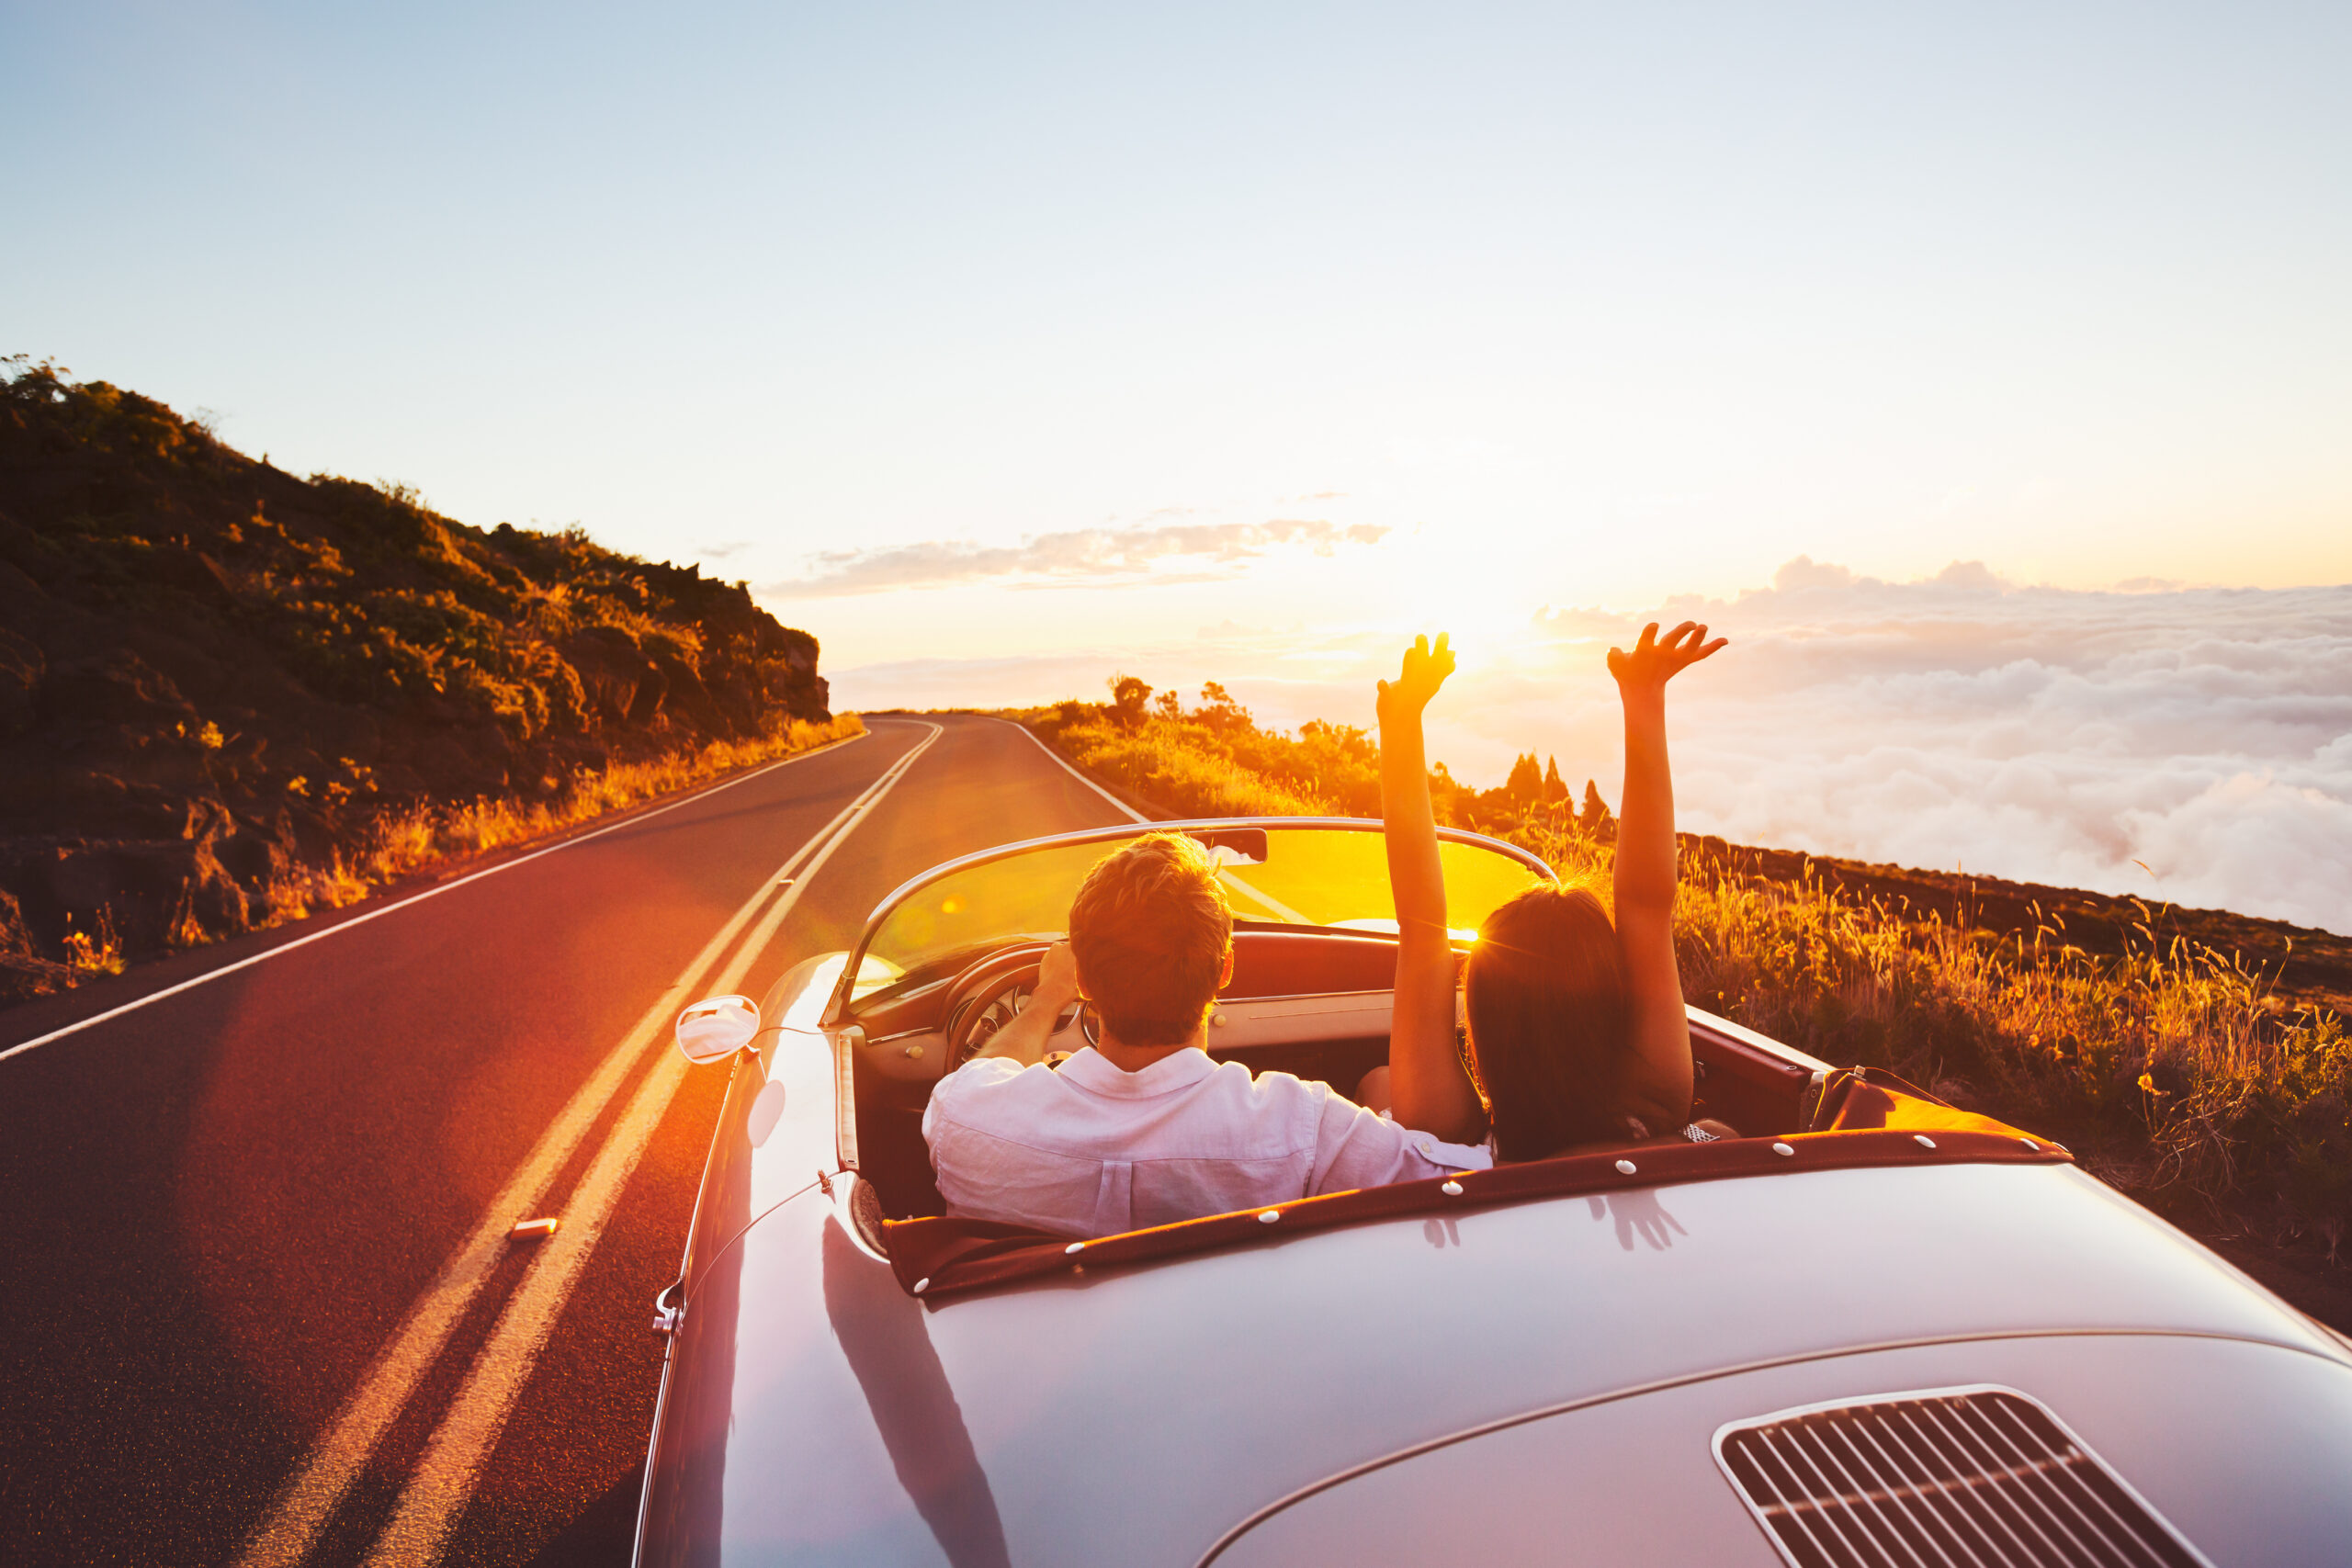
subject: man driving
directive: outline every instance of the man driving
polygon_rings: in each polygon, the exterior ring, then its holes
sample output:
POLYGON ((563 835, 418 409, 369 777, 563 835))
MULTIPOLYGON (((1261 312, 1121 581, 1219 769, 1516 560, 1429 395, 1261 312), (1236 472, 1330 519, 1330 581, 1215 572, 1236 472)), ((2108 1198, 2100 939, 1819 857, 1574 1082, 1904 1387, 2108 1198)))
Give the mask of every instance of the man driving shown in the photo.
POLYGON ((933 1091, 922 1125, 948 1213, 1091 1237, 1335 1191, 1432 1177, 1491 1163, 1486 1149, 1450 1145, 1390 1122, 1318 1082, 1211 1060, 1204 1048, 1210 1007, 1232 972, 1231 911, 1209 855, 1193 838, 1157 831, 1139 837, 1094 865, 1069 914, 1069 938, 1047 952, 1029 1007, 933 1091), (1100 1021, 1100 1043, 1071 1055, 1057 1071, 1041 1063, 1060 1012, 1084 997, 1100 1021))

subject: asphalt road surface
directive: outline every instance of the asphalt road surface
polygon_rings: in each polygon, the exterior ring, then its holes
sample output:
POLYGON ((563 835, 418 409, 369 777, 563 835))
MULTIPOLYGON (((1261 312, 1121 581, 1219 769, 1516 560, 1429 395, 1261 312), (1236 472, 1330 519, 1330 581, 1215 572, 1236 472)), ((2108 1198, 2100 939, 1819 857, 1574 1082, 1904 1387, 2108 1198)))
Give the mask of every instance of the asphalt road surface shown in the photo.
POLYGON ((902 880, 941 861, 997 843, 1127 818, 1012 726, 974 717, 874 720, 870 735, 512 855, 489 872, 190 954, 0 1015, 0 1052, 94 1021, 0 1060, 0 1563, 368 1562, 396 1517, 437 1492, 452 1564, 627 1563, 662 1347, 649 1328, 651 1297, 674 1276, 726 1071, 697 1072, 632 1128, 684 988, 748 964, 741 988, 755 996, 800 957, 849 945, 873 905, 902 880), (532 1269, 546 1242, 467 1243, 523 1218, 571 1213, 576 1275, 532 1269), (451 1432, 475 1436, 478 1459, 450 1469, 451 1432), (536 1183, 546 1192, 522 1214, 500 1208, 536 1183))

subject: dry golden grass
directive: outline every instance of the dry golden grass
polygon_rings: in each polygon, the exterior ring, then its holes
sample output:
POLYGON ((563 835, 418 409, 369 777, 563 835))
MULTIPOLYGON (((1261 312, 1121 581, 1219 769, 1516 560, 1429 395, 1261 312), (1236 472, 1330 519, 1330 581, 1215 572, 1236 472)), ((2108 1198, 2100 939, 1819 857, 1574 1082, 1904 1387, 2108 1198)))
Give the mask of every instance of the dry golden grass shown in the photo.
POLYGON ((336 852, 326 864, 297 868, 273 881, 266 892, 267 913, 259 924, 276 925, 356 902, 398 878, 506 847, 544 838, 617 810, 752 766, 770 762, 864 732, 859 716, 842 713, 823 725, 796 719, 772 735, 752 741, 719 742, 649 760, 616 762, 599 771, 581 773, 563 794, 548 802, 484 797, 453 806, 424 807, 376 821, 360 843, 336 852))
POLYGON ((1132 732, 1107 721, 1069 727, 1058 738, 1080 763, 1120 785, 1187 816, 1323 815, 1329 807, 1317 796, 1281 785, 1253 770, 1188 741, 1179 727, 1157 722, 1132 732))
MULTIPOLYGON (((2289 1233, 2308 1227, 2334 1246, 2352 1208, 2352 1039, 2334 1012, 2281 1008, 2266 976, 2213 950, 2178 940, 2102 958, 2064 943, 2052 928, 2010 934, 1909 916, 1811 878, 1791 883, 1736 874, 1688 856, 1677 908, 1677 946, 1686 993, 1694 1003, 1835 1063, 1879 1065, 2008 1120, 2081 1141, 2106 1173, 2140 1190, 2182 1190, 2210 1202, 2258 1197, 2289 1233)), ((1537 826, 1514 835, 1565 874, 1606 882, 1611 848, 1565 828, 1537 826)))
POLYGON ((66 917, 68 928, 63 942, 68 967, 81 976, 120 975, 127 968, 127 961, 109 910, 102 906, 96 916, 93 931, 75 929, 71 916, 66 917))

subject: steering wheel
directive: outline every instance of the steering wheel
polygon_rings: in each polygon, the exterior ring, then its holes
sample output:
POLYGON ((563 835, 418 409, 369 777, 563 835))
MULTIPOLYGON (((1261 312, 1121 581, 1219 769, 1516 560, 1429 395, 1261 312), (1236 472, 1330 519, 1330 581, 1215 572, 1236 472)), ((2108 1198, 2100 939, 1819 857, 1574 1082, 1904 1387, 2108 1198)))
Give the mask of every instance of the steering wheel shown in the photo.
MULTIPOLYGON (((1035 992, 1044 957, 1051 943, 1023 942, 983 956, 957 976, 946 990, 942 1013, 949 1070, 971 1059, 1001 1030, 1023 1011, 1035 992)), ((1088 1044, 1097 1043, 1092 1010, 1080 1001, 1067 1009, 1056 1025, 1057 1032, 1076 1014, 1088 1044)))

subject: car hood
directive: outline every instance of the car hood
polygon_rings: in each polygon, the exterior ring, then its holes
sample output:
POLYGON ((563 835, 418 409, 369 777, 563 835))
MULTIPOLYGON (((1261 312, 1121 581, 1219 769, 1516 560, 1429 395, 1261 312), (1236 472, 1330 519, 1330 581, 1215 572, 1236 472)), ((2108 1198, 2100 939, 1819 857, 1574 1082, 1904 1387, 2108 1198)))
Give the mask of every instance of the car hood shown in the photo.
MULTIPOLYGON (((2335 1341, 2137 1205, 2072 1168, 1949 1167, 1789 1173, 1363 1224, 1122 1270, 1088 1273, 929 1304, 908 1295, 847 1224, 852 1179, 767 1209, 696 1292, 706 1367, 723 1348, 725 1430, 705 1440, 697 1536, 725 1562, 1193 1563, 1333 1477, 1533 1415, 1680 1398, 1700 1386, 1750 1392, 1658 1426, 1642 1439, 1700 1464, 1721 1408, 1758 1414, 1795 1401, 1990 1379, 2053 1388, 2059 1413, 2095 1443, 2135 1449, 2125 1434, 2154 1417, 2120 1394, 2136 1382, 2157 1388, 2171 1348, 2227 1343, 2298 1368, 2352 1417, 2352 1362, 2335 1341)), ((1763 1563, 1775 1556, 1719 1476, 1642 1506, 1701 1509, 1763 1563)), ((2211 1407, 2173 1409, 2172 1441, 2209 1464, 2227 1460, 2211 1407)), ((2233 1394, 2225 1379, 2205 1394, 2262 1409, 2259 1378, 2233 1394)))
POLYGON ((1336 1476, 1276 1502, 1237 1528, 1206 1556, 1222 1568, 1294 1568, 1309 1563, 1419 1562, 1773 1563, 1766 1530, 1785 1531, 1802 1560, 1842 1541, 1857 1562, 2216 1562, 2324 1568, 2339 1562, 2352 1512, 2341 1482, 2352 1461, 2352 1372, 2268 1344, 2193 1337, 2099 1334, 1973 1340, 1860 1352, 1690 1380, 1502 1422, 1336 1476), (1711 1437, 1750 1434, 1777 1460, 1746 1472, 1754 1495, 1742 1495, 1711 1437), (1984 1413, 1985 1403, 2070 1412, 2056 1440, 2037 1444, 2030 1427, 1984 1413), (1845 1436, 1794 1434, 1831 1405, 1845 1436), (2099 1471, 2114 1484, 2102 1498, 2086 1483, 2099 1471), (2163 1550, 2166 1535, 2200 1556, 2163 1550))

